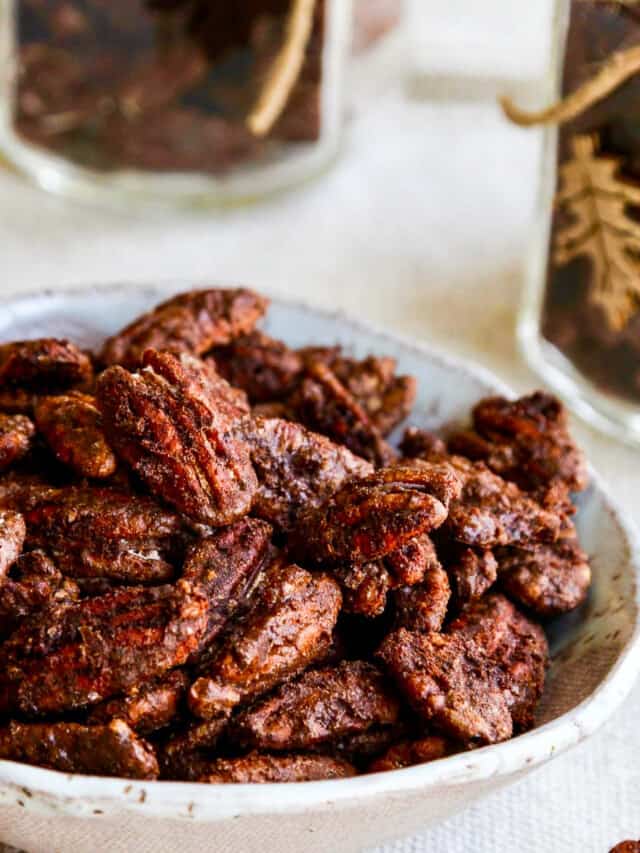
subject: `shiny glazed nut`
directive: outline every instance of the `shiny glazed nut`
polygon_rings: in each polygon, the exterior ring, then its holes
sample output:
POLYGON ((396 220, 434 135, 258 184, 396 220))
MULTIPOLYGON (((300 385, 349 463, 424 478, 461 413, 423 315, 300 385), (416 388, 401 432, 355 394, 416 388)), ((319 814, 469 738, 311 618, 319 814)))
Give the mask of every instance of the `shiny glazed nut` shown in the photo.
POLYGON ((121 776, 137 779, 156 779, 159 773, 156 757, 151 745, 137 737, 134 731, 123 721, 115 720, 107 725, 85 726, 74 723, 24 723, 13 721, 7 726, 0 729, 0 758, 21 761, 70 773, 82 773, 107 776, 121 776))
POLYGON ((218 371, 230 384, 244 390, 252 403, 261 403, 284 399, 293 391, 302 373, 303 361, 300 355, 286 346, 282 341, 276 340, 259 331, 254 331, 248 335, 235 339, 230 345, 213 350, 211 354, 218 371))
POLYGON ((50 338, 15 342, 0 345, 0 387, 14 386, 37 390, 45 393, 85 385, 92 379, 93 370, 89 357, 69 341, 50 338))
POLYGON ((183 670, 174 670, 162 678, 142 685, 126 696, 112 699, 93 708, 87 720, 90 725, 106 724, 115 719, 124 721, 131 729, 140 734, 147 735, 165 727, 175 719, 179 712, 189 684, 189 678, 183 670))
POLYGON ((142 362, 142 357, 146 349, 166 350, 176 353, 187 353, 201 355, 214 347, 228 344, 236 338, 251 332, 255 324, 268 308, 268 300, 247 289, 226 289, 194 290, 173 297, 133 322, 106 342, 101 353, 101 361, 107 365, 119 364, 129 368, 137 368, 142 362))
POLYGON ((146 350, 140 373, 131 374, 120 367, 109 368, 99 378, 97 386, 98 403, 103 415, 106 436, 115 451, 145 482, 152 492, 165 500, 194 522, 217 526, 229 524, 249 511, 257 486, 257 481, 246 444, 232 434, 233 424, 226 399, 221 406, 215 405, 219 396, 211 386, 206 366, 188 357, 146 350))
POLYGON ((35 428, 31 420, 23 415, 7 415, 0 413, 0 472, 8 468, 21 459, 29 452, 35 432, 35 428))
POLYGON ((45 438, 59 460, 73 468, 79 475, 99 479, 108 478, 115 472, 117 465, 116 457, 106 441, 102 427, 100 412, 93 397, 79 392, 70 392, 69 394, 42 398, 36 403, 34 413, 38 430, 45 438))

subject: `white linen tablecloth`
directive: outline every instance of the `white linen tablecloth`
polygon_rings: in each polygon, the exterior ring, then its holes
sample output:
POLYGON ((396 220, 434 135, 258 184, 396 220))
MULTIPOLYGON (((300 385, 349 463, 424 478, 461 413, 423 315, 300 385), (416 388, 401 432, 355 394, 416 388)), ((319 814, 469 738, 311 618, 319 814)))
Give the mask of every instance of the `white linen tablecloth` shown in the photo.
MULTIPOLYGON (((523 392, 538 384, 517 353, 513 335, 523 261, 537 178, 539 143, 537 135, 508 128, 492 105, 427 104, 409 100, 402 77, 402 49, 388 42, 360 68, 355 116, 350 120, 343 157, 330 174, 306 188, 261 206, 219 214, 131 215, 72 205, 45 195, 8 173, 0 173, 0 294, 21 293, 33 289, 116 281, 151 281, 159 277, 242 282, 345 310, 424 340, 430 340, 486 365, 523 392)), ((597 736, 516 785, 486 800, 427 834, 379 849, 378 853, 492 853, 512 850, 521 853, 603 853, 623 838, 640 838, 640 688, 636 687, 631 701, 597 736)), ((640 457, 638 452, 610 441, 580 424, 575 427, 592 461, 630 513, 640 520, 640 457)))

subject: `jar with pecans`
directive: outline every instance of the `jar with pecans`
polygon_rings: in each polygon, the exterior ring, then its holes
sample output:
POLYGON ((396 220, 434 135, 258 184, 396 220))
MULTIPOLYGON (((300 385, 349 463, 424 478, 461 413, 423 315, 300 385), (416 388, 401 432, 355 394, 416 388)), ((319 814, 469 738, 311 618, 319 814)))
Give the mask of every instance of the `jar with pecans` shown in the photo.
POLYGON ((339 148, 342 113, 343 72, 351 43, 352 0, 138 0, 9 0, 0 4, 0 148, 11 163, 49 189, 80 197, 146 198, 192 204, 235 203, 283 189, 318 172, 330 163, 339 148))
POLYGON ((556 23, 557 50, 554 73, 556 90, 550 106, 538 112, 526 112, 507 100, 502 103, 509 119, 523 126, 546 126, 545 162, 540 216, 536 224, 519 331, 521 344, 530 364, 590 422, 631 442, 640 442, 640 2, 635 0, 558 0, 556 23))

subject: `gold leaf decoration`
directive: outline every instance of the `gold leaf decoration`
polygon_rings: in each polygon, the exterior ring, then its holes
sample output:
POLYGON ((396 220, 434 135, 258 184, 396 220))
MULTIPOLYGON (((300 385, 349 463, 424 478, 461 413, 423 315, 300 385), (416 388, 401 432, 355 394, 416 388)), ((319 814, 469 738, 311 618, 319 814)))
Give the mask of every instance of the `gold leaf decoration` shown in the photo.
POLYGON ((572 221, 556 231, 553 249, 553 260, 556 265, 562 266, 579 257, 586 257, 591 261, 592 271, 590 299, 602 308, 611 328, 618 331, 624 328, 634 314, 640 310, 640 224, 629 216, 629 206, 640 206, 640 184, 633 183, 620 175, 621 162, 618 158, 599 154, 597 137, 593 135, 576 135, 572 141, 573 157, 562 165, 560 171, 560 187, 554 203, 570 214, 572 221))

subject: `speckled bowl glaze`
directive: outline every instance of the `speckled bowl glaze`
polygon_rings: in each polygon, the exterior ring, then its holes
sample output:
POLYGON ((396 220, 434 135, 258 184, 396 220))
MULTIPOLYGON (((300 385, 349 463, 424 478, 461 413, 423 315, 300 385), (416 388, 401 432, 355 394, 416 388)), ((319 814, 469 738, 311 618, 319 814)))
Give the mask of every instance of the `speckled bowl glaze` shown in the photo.
MULTIPOLYGON (((0 760, 0 840, 33 853, 132 853, 169 853, 214 850, 218 853, 261 853, 283 850, 317 853, 359 851, 431 826, 488 793, 507 785, 591 735, 624 701, 640 669, 640 549, 633 529, 594 475, 592 486, 580 499, 578 523, 583 543, 593 559, 594 583, 589 601, 577 612, 550 625, 553 662, 536 729, 511 741, 412 768, 344 780, 287 785, 223 786, 162 782, 147 783, 69 775, 0 760)), ((471 405, 486 393, 510 393, 500 382, 484 370, 352 320, 292 303, 274 300, 266 330, 294 345, 339 342, 360 356, 372 351, 397 356, 401 369, 419 377, 420 392, 411 422, 431 428, 466 419, 471 405)), ((44 293, 4 302, 0 315, 0 340, 47 335, 67 336, 89 347, 162 298, 191 286, 181 281, 151 286, 121 285, 67 292, 44 293)))

